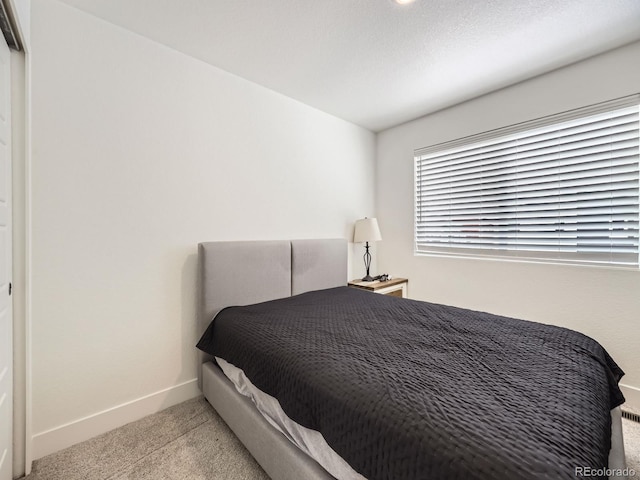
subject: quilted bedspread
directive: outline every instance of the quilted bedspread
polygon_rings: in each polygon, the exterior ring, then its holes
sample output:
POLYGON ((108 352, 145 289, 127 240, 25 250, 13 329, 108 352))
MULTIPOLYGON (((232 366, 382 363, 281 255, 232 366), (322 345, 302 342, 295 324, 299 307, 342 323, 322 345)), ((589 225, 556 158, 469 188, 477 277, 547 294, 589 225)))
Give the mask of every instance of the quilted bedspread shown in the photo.
POLYGON ((356 470, 370 480, 453 479, 553 479, 576 478, 576 468, 605 469, 610 447, 610 410, 625 401, 617 385, 623 373, 598 342, 572 330, 448 306, 386 296, 342 286, 244 307, 231 307, 220 311, 198 344, 198 348, 240 367, 255 386, 278 399, 286 414, 301 425, 321 432, 328 444, 356 470))

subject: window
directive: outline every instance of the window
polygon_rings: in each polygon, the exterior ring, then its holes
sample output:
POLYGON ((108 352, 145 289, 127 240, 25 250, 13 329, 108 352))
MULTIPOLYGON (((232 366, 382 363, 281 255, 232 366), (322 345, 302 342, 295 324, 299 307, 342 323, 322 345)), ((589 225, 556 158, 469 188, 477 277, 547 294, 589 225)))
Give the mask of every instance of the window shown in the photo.
POLYGON ((494 256, 568 263, 612 265, 638 267, 639 246, 639 165, 640 157, 639 96, 629 97, 415 151, 415 252, 447 255, 494 256))

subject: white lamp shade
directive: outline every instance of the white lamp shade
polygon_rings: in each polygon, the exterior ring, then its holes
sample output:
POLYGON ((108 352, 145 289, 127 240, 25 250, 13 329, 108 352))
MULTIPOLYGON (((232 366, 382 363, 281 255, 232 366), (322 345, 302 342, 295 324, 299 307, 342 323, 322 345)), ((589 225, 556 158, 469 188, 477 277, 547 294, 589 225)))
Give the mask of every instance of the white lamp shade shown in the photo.
POLYGON ((382 240, 382 239, 377 220, 376 218, 365 218, 356 221, 355 225, 353 241, 355 243, 360 243, 378 241, 382 240))

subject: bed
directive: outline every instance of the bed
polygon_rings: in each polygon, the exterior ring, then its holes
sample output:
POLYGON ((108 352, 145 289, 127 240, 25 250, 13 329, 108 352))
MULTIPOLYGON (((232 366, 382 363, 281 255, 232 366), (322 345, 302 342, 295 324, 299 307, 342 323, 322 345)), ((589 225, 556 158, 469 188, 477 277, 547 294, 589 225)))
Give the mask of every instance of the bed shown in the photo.
MULTIPOLYGON (((205 331, 216 314, 226 307, 234 305, 252 305, 279 299, 290 301, 315 295, 335 295, 339 298, 351 297, 355 293, 345 287, 347 279, 347 245, 344 239, 254 242, 208 242, 199 245, 200 309, 200 330, 205 331)), ((257 409, 247 390, 255 387, 242 373, 223 361, 216 361, 206 354, 202 356, 201 384, 204 395, 265 470, 274 479, 288 480, 299 479, 335 479, 327 470, 334 472, 338 478, 361 478, 357 472, 346 473, 320 458, 326 469, 290 441, 291 434, 265 417, 258 409, 263 407, 259 401, 257 409)), ((625 468, 619 407, 611 411, 611 449, 608 459, 610 474, 625 468)), ((372 300, 382 301, 382 296, 364 292, 357 292, 372 300)), ((423 302, 394 304, 394 308, 405 308, 423 302)), ((507 478, 494 471, 484 478, 507 478)), ((328 307, 343 300, 325 299, 328 307)), ((386 472, 387 478, 403 478, 386 472)), ((551 474, 540 478, 556 478, 551 474)))

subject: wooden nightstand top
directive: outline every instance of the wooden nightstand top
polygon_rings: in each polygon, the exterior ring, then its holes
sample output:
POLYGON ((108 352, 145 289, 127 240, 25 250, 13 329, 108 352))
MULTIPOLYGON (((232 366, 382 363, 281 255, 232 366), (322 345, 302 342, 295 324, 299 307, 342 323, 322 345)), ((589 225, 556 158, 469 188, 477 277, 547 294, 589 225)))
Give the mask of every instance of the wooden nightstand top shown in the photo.
POLYGON ((347 284, 350 286, 356 287, 372 291, 374 291, 393 286, 409 282, 407 278, 394 278, 383 282, 380 281, 364 282, 359 279, 352 280, 347 284))

